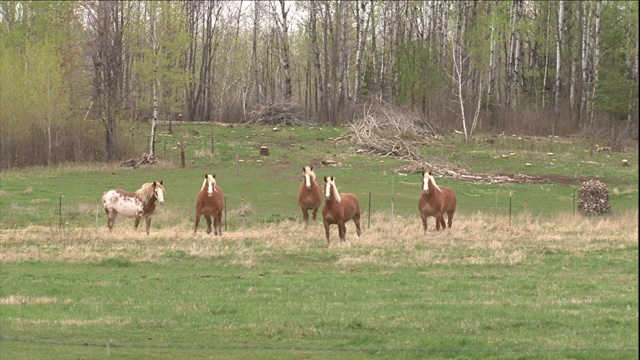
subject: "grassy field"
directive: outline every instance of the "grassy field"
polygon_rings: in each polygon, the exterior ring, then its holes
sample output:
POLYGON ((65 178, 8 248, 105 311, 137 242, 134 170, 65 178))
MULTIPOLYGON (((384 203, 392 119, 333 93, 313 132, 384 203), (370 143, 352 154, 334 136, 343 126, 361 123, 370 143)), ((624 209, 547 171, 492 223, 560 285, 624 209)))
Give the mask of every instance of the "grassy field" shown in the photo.
POLYGON ((122 358, 263 359, 450 359, 638 359, 638 148, 622 153, 594 153, 592 158, 585 140, 480 136, 468 144, 455 135, 421 151, 435 160, 458 164, 473 173, 524 173, 557 179, 543 184, 471 184, 444 177, 437 181, 457 191, 459 208, 451 230, 435 232, 432 218, 429 232, 424 236, 417 211, 420 175, 395 173, 405 161, 360 153, 350 143, 332 141, 346 132, 345 127, 282 128, 185 125, 158 141, 159 165, 134 169, 92 164, 4 171, 0 175, 0 359, 122 358), (314 164, 319 177, 334 175, 340 191, 356 193, 364 208, 362 237, 356 237, 352 222, 347 224, 347 243, 338 244, 336 227, 332 228, 332 245, 327 249, 321 220, 304 227, 295 199, 303 165, 314 164), (131 230, 132 220, 119 218, 113 233, 107 231, 105 214, 95 201, 109 188, 137 189, 143 182, 164 180, 166 205, 157 209, 149 235, 131 230), (205 173, 214 173, 227 196, 226 230, 221 238, 192 232, 195 213, 194 200, 205 173), (598 178, 609 186, 613 212, 610 216, 586 218, 573 213, 573 193, 584 179, 598 178), (179 135, 185 136, 187 165, 180 168, 179 135), (258 148, 269 145, 271 157, 259 157, 258 148), (629 159, 630 169, 617 166, 622 158, 629 159), (339 166, 322 166, 322 160, 335 160, 339 166))

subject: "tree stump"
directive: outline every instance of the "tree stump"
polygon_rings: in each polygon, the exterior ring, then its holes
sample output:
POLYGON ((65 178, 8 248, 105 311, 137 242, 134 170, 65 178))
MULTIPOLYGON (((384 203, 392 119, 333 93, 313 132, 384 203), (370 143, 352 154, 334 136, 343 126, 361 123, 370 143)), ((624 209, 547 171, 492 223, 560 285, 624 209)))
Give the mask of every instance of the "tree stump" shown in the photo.
POLYGON ((261 156, 269 156, 269 148, 266 146, 261 146, 260 148, 260 152, 259 152, 261 156))
POLYGON ((596 215, 611 214, 611 206, 608 187, 603 183, 597 180, 591 180, 583 183, 582 184, 579 191, 578 208, 580 214, 585 215, 596 215))

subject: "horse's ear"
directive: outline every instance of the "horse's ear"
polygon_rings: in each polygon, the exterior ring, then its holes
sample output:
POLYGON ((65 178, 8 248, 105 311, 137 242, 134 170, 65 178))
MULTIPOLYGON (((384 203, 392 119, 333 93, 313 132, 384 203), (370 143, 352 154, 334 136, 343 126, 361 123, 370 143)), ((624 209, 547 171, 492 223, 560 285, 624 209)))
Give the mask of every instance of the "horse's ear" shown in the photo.
POLYGON ((430 169, 429 171, 429 175, 432 176, 432 173, 430 169))
POLYGON ((425 174, 425 170, 423 168, 422 173, 423 178, 425 174))
POLYGON ((310 166, 310 170, 314 171, 312 170, 314 169, 313 166, 310 166))
POLYGON ((208 174, 206 172, 204 177, 205 177, 206 180, 208 178, 208 174))
POLYGON ((215 179, 216 178, 216 174, 214 174, 211 176, 215 179))
POLYGON ((152 185, 154 188, 155 188, 157 184, 156 184, 155 180, 152 185))
POLYGON ((324 176, 324 181, 327 182, 327 178, 328 177, 324 176))
POLYGON ((163 185, 163 181, 161 179, 160 184, 161 185, 163 185))

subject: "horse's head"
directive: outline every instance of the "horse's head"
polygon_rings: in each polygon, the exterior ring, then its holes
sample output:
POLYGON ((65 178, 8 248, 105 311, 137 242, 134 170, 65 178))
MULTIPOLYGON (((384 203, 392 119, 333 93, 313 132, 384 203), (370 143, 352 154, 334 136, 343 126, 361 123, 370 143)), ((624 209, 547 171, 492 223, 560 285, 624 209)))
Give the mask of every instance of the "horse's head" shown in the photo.
POLYGON ((432 189, 430 188, 434 187, 437 191, 442 191, 439 187, 435 182, 435 181, 430 170, 427 174, 423 169, 422 174, 422 189, 425 194, 429 194, 429 193, 432 189))
POLYGON ((161 205, 165 204, 164 203, 164 192, 163 181, 158 182, 157 184, 154 180, 153 187, 153 191, 154 195, 161 205))
POLYGON ((339 193, 335 184, 335 177, 331 176, 327 178, 326 176, 324 177, 325 183, 325 198, 330 201, 332 194, 332 188, 334 193, 333 195, 335 199, 336 202, 341 202, 340 194, 339 193))
POLYGON ((316 179, 315 173, 313 171, 313 166, 304 166, 303 169, 303 175, 305 183, 305 185, 307 189, 311 189, 311 185, 312 183, 311 181, 316 179))
POLYGON ((215 190, 216 182, 215 177, 216 179, 216 175, 214 173, 213 175, 205 174, 205 179, 203 185, 203 190, 206 185, 207 189, 207 193, 208 197, 212 197, 215 190))

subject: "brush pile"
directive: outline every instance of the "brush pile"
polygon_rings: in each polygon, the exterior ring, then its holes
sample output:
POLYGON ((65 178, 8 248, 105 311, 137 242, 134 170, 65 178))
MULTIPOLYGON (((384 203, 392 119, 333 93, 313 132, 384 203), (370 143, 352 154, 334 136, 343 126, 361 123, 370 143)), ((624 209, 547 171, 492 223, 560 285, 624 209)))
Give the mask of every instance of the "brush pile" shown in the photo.
POLYGON ((591 180, 582 183, 579 190, 578 209, 580 214, 585 215, 596 215, 611 214, 611 207, 608 187, 603 183, 597 180, 591 180))
POLYGON ((152 164, 157 164, 157 161, 154 156, 150 155, 146 153, 143 153, 140 158, 141 159, 135 160, 137 159, 131 159, 120 162, 120 166, 123 167, 131 167, 136 168, 140 165, 147 164, 154 165, 152 164))
POLYGON ((271 104, 268 106, 262 106, 252 111, 248 115, 247 124, 274 126, 300 126, 311 125, 306 116, 303 108, 297 104, 286 102, 271 104))
POLYGON ((383 156, 389 156, 414 161, 423 159, 417 146, 429 146, 434 145, 436 140, 442 138, 444 134, 417 116, 395 108, 388 104, 371 104, 360 119, 354 119, 349 132, 336 140, 346 140, 357 145, 362 151, 383 156))

